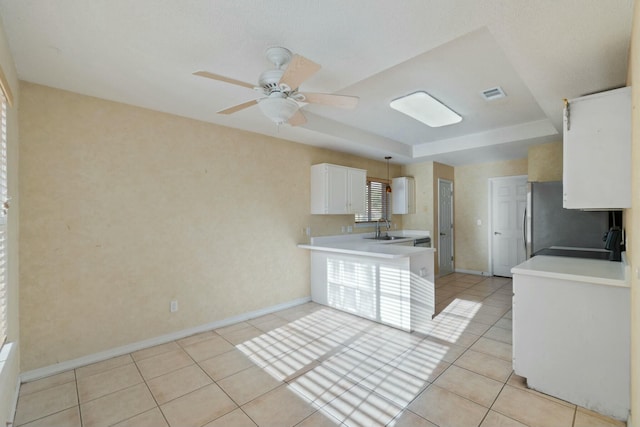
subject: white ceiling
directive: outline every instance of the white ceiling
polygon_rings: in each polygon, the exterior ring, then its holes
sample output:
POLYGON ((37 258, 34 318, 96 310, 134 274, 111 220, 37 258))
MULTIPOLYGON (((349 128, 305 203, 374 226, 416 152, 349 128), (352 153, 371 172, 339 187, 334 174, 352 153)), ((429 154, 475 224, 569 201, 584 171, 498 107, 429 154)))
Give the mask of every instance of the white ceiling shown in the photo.
POLYGON ((561 139, 562 100, 625 85, 633 0, 266 0, 89 0, 0 0, 0 12, 20 79, 62 89, 291 140, 379 159, 389 155, 399 164, 434 160, 454 165, 525 157, 528 145, 561 139), (356 110, 344 110, 310 104, 302 108, 309 121, 301 127, 275 126, 255 106, 232 115, 217 115, 216 111, 256 98, 256 93, 248 89, 191 75, 194 71, 205 70, 255 84, 260 73, 273 66, 263 56, 269 46, 283 46, 322 65, 322 69, 301 85, 301 90, 360 96, 356 110), (432 129, 389 108, 390 100, 423 89, 463 116, 461 124, 432 129), (500 85, 509 97, 486 103, 479 92, 500 85))

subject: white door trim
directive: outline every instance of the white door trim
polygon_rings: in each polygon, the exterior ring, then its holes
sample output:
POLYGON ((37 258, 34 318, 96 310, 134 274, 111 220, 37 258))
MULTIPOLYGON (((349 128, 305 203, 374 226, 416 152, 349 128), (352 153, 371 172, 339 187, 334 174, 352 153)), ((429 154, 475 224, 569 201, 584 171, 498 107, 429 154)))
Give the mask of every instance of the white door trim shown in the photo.
POLYGON ((489 276, 493 276, 493 246, 492 242, 493 232, 493 211, 492 207, 493 203, 493 198, 492 183, 499 180, 505 180, 509 179, 522 178, 527 179, 529 175, 517 175, 513 176, 509 176, 495 177, 489 178, 487 183, 488 187, 488 231, 487 235, 488 243, 488 268, 489 276))

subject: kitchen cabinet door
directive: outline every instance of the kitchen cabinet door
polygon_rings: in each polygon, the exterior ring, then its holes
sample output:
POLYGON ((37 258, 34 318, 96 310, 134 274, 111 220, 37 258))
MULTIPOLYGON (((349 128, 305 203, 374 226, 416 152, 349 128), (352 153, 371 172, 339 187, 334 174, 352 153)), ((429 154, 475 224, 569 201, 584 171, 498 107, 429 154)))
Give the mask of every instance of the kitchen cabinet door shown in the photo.
POLYGON ((364 170, 349 168, 348 171, 348 213, 365 213, 366 197, 366 171, 364 170))
POLYGON ((574 209, 607 210, 629 208, 631 203, 631 87, 618 89, 570 100, 565 110, 563 139, 563 208, 574 209))
POLYGON ((356 169, 337 165, 325 164, 320 164, 311 166, 311 214, 351 214, 364 212, 365 208, 366 170, 356 169))
POLYGON ((515 273, 513 281, 514 296, 513 313, 513 367, 516 374, 526 378, 529 387, 541 392, 619 419, 626 418, 629 410, 630 364, 630 291, 628 287, 605 285, 547 277, 532 276, 515 273))
POLYGON ((415 206, 415 181, 413 177, 398 177, 392 179, 392 206, 393 214, 415 214, 416 211, 415 206))
POLYGON ((348 213, 349 202, 348 185, 348 169, 341 167, 327 166, 326 178, 327 182, 327 193, 326 195, 327 213, 331 214, 335 213, 337 214, 348 213))

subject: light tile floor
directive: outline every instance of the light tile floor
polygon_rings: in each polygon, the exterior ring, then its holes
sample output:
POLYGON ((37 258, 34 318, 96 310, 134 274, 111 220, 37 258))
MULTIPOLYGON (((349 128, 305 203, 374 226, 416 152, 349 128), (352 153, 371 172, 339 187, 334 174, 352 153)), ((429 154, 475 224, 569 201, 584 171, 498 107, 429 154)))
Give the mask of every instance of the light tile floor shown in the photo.
POLYGON ((503 278, 490 278, 455 273, 436 280, 436 314, 427 335, 410 334, 313 303, 307 304, 104 361, 22 385, 15 420, 15 426, 97 427, 102 426, 196 427, 233 426, 523 426, 621 426, 625 424, 526 388, 524 379, 513 374, 511 363, 511 280, 503 278))

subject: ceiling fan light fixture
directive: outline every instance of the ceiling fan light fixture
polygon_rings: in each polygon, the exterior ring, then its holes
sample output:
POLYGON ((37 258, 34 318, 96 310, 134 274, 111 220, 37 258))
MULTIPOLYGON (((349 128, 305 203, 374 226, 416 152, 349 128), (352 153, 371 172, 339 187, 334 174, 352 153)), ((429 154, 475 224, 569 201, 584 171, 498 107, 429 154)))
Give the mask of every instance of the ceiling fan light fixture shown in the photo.
POLYGON ((258 105, 264 115, 266 116, 278 125, 283 124, 288 122, 290 118, 294 115, 299 108, 299 105, 293 100, 288 98, 277 96, 270 96, 270 97, 259 100, 258 105))
POLYGON ((418 91, 394 100, 390 102, 390 107, 431 127, 439 127, 458 123, 463 120, 461 116, 439 101, 424 91, 418 91))

